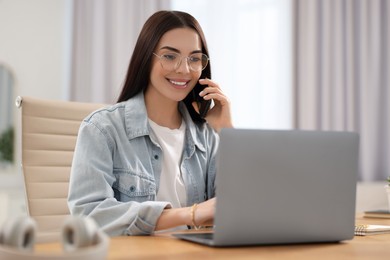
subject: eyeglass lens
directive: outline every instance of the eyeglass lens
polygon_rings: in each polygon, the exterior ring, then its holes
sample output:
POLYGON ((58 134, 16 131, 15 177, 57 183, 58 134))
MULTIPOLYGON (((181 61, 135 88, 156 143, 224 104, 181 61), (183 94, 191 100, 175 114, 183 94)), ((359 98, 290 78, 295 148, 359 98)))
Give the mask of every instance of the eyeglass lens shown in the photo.
MULTIPOLYGON (((160 56, 157 55, 160 59, 162 67, 167 70, 175 70, 180 66, 183 59, 184 58, 180 55, 176 53, 165 53, 160 56)), ((208 56, 202 53, 195 53, 185 58, 189 67, 192 71, 200 71, 204 69, 207 65, 208 63, 208 56)))

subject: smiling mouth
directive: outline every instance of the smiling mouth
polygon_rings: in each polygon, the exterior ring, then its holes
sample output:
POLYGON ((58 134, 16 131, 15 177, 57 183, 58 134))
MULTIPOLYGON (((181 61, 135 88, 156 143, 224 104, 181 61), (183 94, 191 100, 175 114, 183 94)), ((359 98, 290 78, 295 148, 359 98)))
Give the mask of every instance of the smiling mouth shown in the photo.
POLYGON ((190 81, 181 81, 167 80, 173 85, 174 85, 175 88, 182 88, 180 89, 186 88, 189 82, 190 81))

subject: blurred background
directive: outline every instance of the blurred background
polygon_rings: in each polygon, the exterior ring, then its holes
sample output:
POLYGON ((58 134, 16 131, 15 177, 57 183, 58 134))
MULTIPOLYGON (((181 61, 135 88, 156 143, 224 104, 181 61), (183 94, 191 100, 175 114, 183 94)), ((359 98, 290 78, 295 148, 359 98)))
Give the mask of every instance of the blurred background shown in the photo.
MULTIPOLYGON (((359 183, 367 184, 362 189, 371 195, 374 187, 380 198, 365 205, 377 209, 386 199, 378 189, 389 175, 390 123, 389 111, 390 55, 390 1, 383 0, 138 0, 0 0, 0 212, 0 221, 10 212, 24 212, 24 198, 20 165, 20 118, 14 103, 16 96, 31 96, 41 98, 90 102, 115 103, 122 85, 135 41, 143 24, 150 15, 158 10, 167 9, 187 11, 199 21, 204 30, 209 47, 213 79, 219 83, 231 100, 234 124, 240 128, 329 130, 358 132, 361 137, 359 183)), ((366 195, 359 195, 360 200, 366 200, 366 195)))

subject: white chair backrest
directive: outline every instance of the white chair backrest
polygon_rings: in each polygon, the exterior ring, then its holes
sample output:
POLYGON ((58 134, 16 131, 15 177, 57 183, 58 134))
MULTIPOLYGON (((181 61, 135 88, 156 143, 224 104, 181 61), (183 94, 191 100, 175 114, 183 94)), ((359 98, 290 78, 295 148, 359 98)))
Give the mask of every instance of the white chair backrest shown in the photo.
POLYGON ((34 218, 38 225, 37 242, 52 241, 59 237, 63 221, 70 213, 67 205, 68 185, 72 160, 79 128, 82 121, 86 116, 95 110, 106 105, 103 104, 86 103, 40 99, 29 97, 18 97, 16 101, 17 106, 21 108, 22 131, 22 166, 25 185, 28 212, 30 216, 34 218))

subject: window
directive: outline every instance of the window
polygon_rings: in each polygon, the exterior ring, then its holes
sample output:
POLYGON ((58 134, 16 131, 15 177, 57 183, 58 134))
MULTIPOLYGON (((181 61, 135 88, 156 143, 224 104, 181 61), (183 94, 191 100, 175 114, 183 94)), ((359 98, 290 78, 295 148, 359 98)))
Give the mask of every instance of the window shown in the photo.
POLYGON ((200 23, 206 36, 209 47, 213 79, 219 83, 231 100, 234 125, 240 128, 287 129, 292 127, 292 77, 291 0, 212 0, 172 0, 172 9, 190 12, 200 23))

